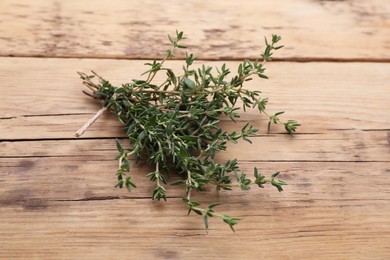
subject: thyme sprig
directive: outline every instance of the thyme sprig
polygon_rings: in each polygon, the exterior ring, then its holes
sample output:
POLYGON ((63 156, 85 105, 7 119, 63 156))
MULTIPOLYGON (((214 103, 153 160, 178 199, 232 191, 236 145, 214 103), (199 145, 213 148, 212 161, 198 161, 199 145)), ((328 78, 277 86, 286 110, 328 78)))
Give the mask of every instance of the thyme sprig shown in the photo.
POLYGON ((215 212, 218 202, 202 208, 200 202, 191 200, 191 192, 201 191, 205 185, 214 185, 216 189, 231 190, 234 186, 248 191, 253 185, 262 188, 269 183, 281 192, 286 182, 276 179, 279 172, 272 174, 269 179, 259 173, 258 169, 254 168, 253 179, 247 177, 246 173, 240 171, 237 160, 233 159, 222 163, 215 160, 216 152, 226 150, 228 142, 237 143, 240 138, 251 143, 250 137, 255 135, 259 130, 248 122, 240 131, 228 132, 219 126, 221 117, 227 117, 234 121, 239 117, 240 103, 243 110, 255 108, 269 119, 268 131, 272 124, 283 124, 287 132, 292 135, 299 125, 295 120, 282 121, 279 117, 283 112, 279 112, 271 115, 264 111, 269 99, 261 97, 261 91, 245 89, 243 84, 251 80, 254 75, 267 80, 264 63, 271 60, 274 51, 284 46, 276 46, 282 37, 272 34, 271 42, 265 39, 266 48, 261 55, 262 59, 253 61, 245 60, 238 66, 236 75, 228 79, 231 72, 225 64, 216 69, 203 65, 199 68, 191 67, 196 59, 193 54, 186 53, 185 63, 180 75, 164 65, 166 60, 174 57, 176 48, 185 49, 181 42, 185 39, 183 32, 176 31, 175 37, 168 36, 171 46, 163 60, 146 63, 148 70, 143 73, 147 79, 136 79, 119 87, 114 86, 107 80, 92 71, 91 75, 79 73, 84 85, 92 92, 83 92, 103 102, 103 108, 75 135, 79 136, 106 110, 113 112, 124 126, 124 130, 130 142, 129 148, 124 148, 117 139, 116 144, 119 154, 116 158, 119 164, 117 172, 117 182, 115 186, 121 188, 126 187, 130 192, 136 185, 129 174, 131 166, 130 158, 134 157, 136 162, 145 155, 148 163, 155 166, 155 170, 146 175, 155 185, 152 195, 153 200, 167 200, 167 173, 173 170, 183 178, 170 184, 185 186, 185 195, 183 199, 190 211, 203 216, 205 227, 208 228, 208 218, 219 217, 233 229, 239 219, 215 212), (156 84, 154 80, 157 73, 165 73, 166 79, 156 84), (231 181, 235 178, 236 182, 231 181))

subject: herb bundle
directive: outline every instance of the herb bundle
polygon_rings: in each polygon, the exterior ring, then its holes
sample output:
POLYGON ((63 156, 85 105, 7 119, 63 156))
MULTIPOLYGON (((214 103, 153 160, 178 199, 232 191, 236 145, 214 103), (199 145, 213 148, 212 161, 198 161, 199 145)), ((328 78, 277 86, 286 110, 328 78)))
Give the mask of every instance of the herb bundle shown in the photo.
POLYGON ((137 187, 129 174, 131 166, 129 158, 135 158, 136 162, 144 156, 148 163, 155 166, 155 170, 146 175, 156 185, 151 196, 153 200, 166 200, 167 184, 167 172, 176 171, 183 178, 169 185, 182 185, 185 190, 184 202, 188 208, 188 213, 193 212, 203 217, 207 229, 209 217, 219 217, 233 229, 239 219, 215 212, 216 203, 204 207, 197 201, 191 199, 191 192, 200 191, 204 185, 214 185, 216 189, 231 190, 234 186, 248 191, 253 185, 263 188, 265 184, 274 185, 280 192, 286 183, 276 178, 279 172, 273 174, 268 178, 259 173, 258 169, 254 168, 253 178, 249 178, 245 173, 240 171, 237 160, 233 159, 225 162, 217 162, 215 158, 216 152, 225 150, 228 142, 236 143, 240 138, 251 143, 249 138, 259 131, 248 122, 240 131, 226 132, 219 124, 222 116, 234 120, 240 116, 237 110, 255 108, 269 119, 268 131, 272 124, 282 123, 289 134, 293 134, 299 125, 295 120, 282 121, 279 117, 283 111, 270 116, 265 110, 268 99, 260 97, 260 91, 252 91, 244 88, 244 83, 256 76, 267 80, 264 64, 271 59, 274 50, 278 50, 284 46, 276 46, 282 37, 273 34, 270 41, 265 40, 266 47, 261 55, 262 59, 253 61, 245 60, 238 67, 237 74, 229 79, 227 78, 231 71, 224 65, 214 71, 211 67, 203 66, 196 69, 191 67, 197 57, 187 52, 182 72, 179 76, 171 69, 164 66, 166 60, 174 57, 176 48, 187 48, 181 43, 184 38, 183 32, 176 32, 175 37, 168 36, 171 46, 163 60, 146 63, 148 70, 144 73, 145 79, 132 81, 119 87, 114 86, 108 81, 94 72, 90 75, 79 73, 83 83, 91 92, 84 93, 102 102, 104 107, 75 135, 79 136, 106 110, 113 112, 124 126, 124 130, 130 142, 129 147, 123 147, 116 139, 119 166, 116 173, 117 177, 116 187, 125 188, 129 191, 137 187), (158 84, 153 81, 157 73, 165 73, 166 79, 158 84))

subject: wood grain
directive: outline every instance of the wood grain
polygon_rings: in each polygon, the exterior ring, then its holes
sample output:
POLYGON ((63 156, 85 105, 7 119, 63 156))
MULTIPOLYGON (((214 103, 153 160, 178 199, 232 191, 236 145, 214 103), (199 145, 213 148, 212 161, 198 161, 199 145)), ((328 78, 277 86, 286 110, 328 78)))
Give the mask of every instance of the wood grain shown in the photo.
MULTIPOLYGON (((389 175, 390 163, 356 163, 350 162, 329 164, 308 162, 276 163, 262 163, 261 167, 266 173, 278 169, 283 171, 283 178, 289 182, 285 192, 279 193, 274 189, 222 192, 218 195, 210 189, 195 197, 206 204, 217 201, 225 203, 219 210, 243 218, 234 235, 219 219, 212 219, 210 229, 207 233, 202 226, 202 221, 196 216, 186 216, 186 210, 180 198, 181 194, 178 187, 172 187, 168 203, 152 202, 148 197, 152 187, 142 182, 138 172, 133 174, 141 185, 130 195, 125 191, 112 189, 112 162, 101 160, 83 162, 83 158, 32 158, 29 163, 24 159, 0 159, 0 164, 3 169, 1 179, 6 180, 0 187, 0 226, 1 230, 0 257, 6 259, 79 258, 110 259, 114 258, 147 259, 183 259, 203 255, 205 259, 223 258, 228 259, 280 259, 312 259, 314 249, 316 259, 355 259, 370 258, 385 259, 390 253, 390 208, 388 187, 390 183, 389 175)), ((242 168, 248 170, 259 163, 241 162, 242 168)))
MULTIPOLYGON (((201 255, 205 258, 248 259, 268 258, 311 259, 315 250, 317 259, 386 258, 390 253, 390 242, 388 195, 390 163, 389 114, 389 76, 390 66, 386 63, 312 63, 278 62, 269 64, 270 81, 252 81, 250 88, 261 88, 271 101, 268 108, 272 111, 287 110, 290 117, 300 120, 304 124, 294 139, 282 133, 282 128, 274 128, 273 134, 265 135, 264 131, 253 139, 254 144, 241 143, 229 146, 228 151, 219 155, 221 161, 237 157, 243 170, 249 172, 257 165, 266 176, 282 170, 281 177, 289 183, 285 192, 279 193, 271 187, 261 190, 222 192, 218 194, 210 188, 194 197, 205 203, 222 202, 221 212, 243 218, 234 235, 220 220, 213 219, 208 233, 202 228, 202 220, 195 216, 186 216, 185 207, 181 201, 182 191, 181 187, 170 187, 166 204, 151 201, 150 196, 153 186, 143 177, 150 169, 146 164, 133 165, 133 176, 139 187, 132 193, 112 188, 115 181, 116 154, 113 137, 121 137, 120 126, 110 114, 104 115, 87 133, 83 139, 74 139, 73 134, 100 106, 81 93, 81 84, 74 71, 93 69, 102 73, 116 84, 137 77, 142 71, 142 61, 75 59, 1 58, 0 66, 1 94, 0 111, 0 258, 25 259, 59 258, 110 259, 116 258, 151 259, 194 259, 201 255), (232 243, 226 245, 227 236, 232 243)), ((266 124, 251 110, 237 125, 227 122, 222 123, 231 131, 248 120, 259 126, 266 124)), ((180 62, 174 61, 169 64, 179 71, 180 62)), ((222 63, 199 61, 197 66, 203 63, 216 66, 222 63)), ((237 62, 229 62, 228 67, 237 67, 237 62)))
MULTIPOLYGON (((237 144, 229 144, 227 151, 221 153, 223 158, 229 159, 236 158, 243 160, 272 161, 386 161, 390 161, 389 152, 390 146, 389 133, 385 131, 338 131, 325 134, 309 134, 297 135, 292 138, 288 135, 265 135, 252 138, 253 144, 241 141, 237 144)), ((75 140, 66 139, 64 140, 46 140, 15 142, 8 142, 4 141, 0 143, 0 156, 5 158, 14 157, 55 157, 71 156, 72 157, 84 156, 94 160, 93 158, 107 159, 116 157, 117 153, 114 139, 95 139, 91 140, 87 139, 75 140)))
MULTIPOLYGON (((36 0, 32 1, 2 0, 0 6, 0 259, 311 259, 390 259, 390 114, 390 6, 387 0, 355 1, 298 0, 262 1, 151 1, 92 0, 78 1, 36 0), (101 106, 81 93, 82 85, 75 71, 95 70, 117 85, 139 77, 146 59, 162 58, 167 48, 166 34, 184 30, 189 36, 187 43, 200 59, 195 65, 219 66, 226 61, 229 68, 236 70, 240 58, 257 58, 265 35, 282 34, 285 47, 275 55, 281 62, 266 64, 270 81, 253 80, 247 85, 252 89, 260 89, 270 100, 268 107, 270 113, 286 111, 284 119, 296 119, 303 124, 295 138, 284 134, 282 126, 275 126, 270 134, 265 134, 266 120, 253 111, 243 114, 236 124, 223 119, 221 123, 227 130, 236 130, 248 120, 261 130, 251 144, 241 142, 218 155, 217 160, 238 159, 242 170, 249 174, 257 166, 265 176, 281 170, 280 177, 289 183, 280 194, 273 188, 215 192, 212 186, 192 196, 203 203, 222 202, 219 212, 242 218, 235 234, 219 219, 211 219, 210 230, 205 231, 201 217, 186 214, 182 187, 168 186, 168 203, 151 201, 150 197, 154 186, 144 177, 152 169, 144 162, 132 163, 132 175, 138 186, 132 193, 114 188, 116 161, 115 137, 126 143, 119 123, 107 112, 79 139, 72 136, 101 106)), ((167 65, 180 72, 182 61, 169 61, 167 65)), ((168 181, 175 181, 178 177, 171 174, 168 181)), ((161 81, 164 75, 157 75, 156 80, 161 81)), ((183 52, 176 56, 183 59, 183 52)))
MULTIPOLYGON (((28 158, 0 158, 2 184, 0 188, 1 199, 1 205, 22 206, 30 201, 44 202, 57 201, 69 201, 131 199, 144 199, 149 200, 154 185, 144 176, 154 169, 144 163, 132 164, 131 176, 137 184, 137 188, 129 194, 126 190, 114 189, 117 162, 111 158, 99 156, 92 158, 86 156, 41 157, 37 156, 28 158)), ((321 199, 336 200, 346 198, 353 198, 361 200, 370 199, 387 199, 388 193, 390 162, 328 162, 294 161, 287 162, 279 161, 249 161, 239 157, 239 164, 241 169, 249 174, 253 171, 253 167, 258 167, 263 174, 268 176, 277 171, 281 171, 280 177, 287 181, 286 192, 279 193, 272 187, 266 187, 264 191, 254 188, 249 191, 221 191, 218 196, 213 187, 208 187, 198 196, 201 201, 222 200, 226 202, 232 196, 243 197, 238 199, 251 201, 245 196, 260 196, 262 200, 271 200, 276 202, 281 199, 288 199, 292 202, 299 204, 297 196, 302 200, 306 196, 313 199, 321 199), (359 189, 358 193, 353 191, 359 189), (329 193, 329 189, 334 191, 329 193)), ((168 186, 168 198, 181 198, 184 191, 182 187, 176 186, 168 186)), ((170 173, 168 181, 172 182, 178 179, 177 174, 170 173)), ((245 210, 237 210, 237 214, 242 214, 245 210)), ((220 160, 229 158, 224 156, 220 160)), ((265 201, 258 201, 261 205, 265 201)))
MULTIPOLYGON (((270 97, 268 108, 270 112, 286 111, 285 119, 296 119, 303 124, 298 133, 323 133, 335 130, 379 130, 384 131, 390 129, 390 101, 390 63, 312 63, 274 62, 267 65, 270 80, 254 80, 248 83, 248 88, 262 90, 264 97, 270 97)), ((78 59, 0 58, 0 80, 2 84, 0 91, 0 140, 63 138, 72 138, 75 131, 79 128, 98 110, 100 105, 82 93, 81 81, 75 72, 95 70, 117 85, 138 77, 144 70, 143 61, 78 59)), ((90 128, 84 136, 88 138, 121 136, 121 126, 108 112, 90 128)), ((224 124, 230 129, 237 128, 248 120, 261 129, 262 134, 266 133, 266 120, 255 111, 249 111, 243 115, 237 125, 228 122, 224 124)), ((221 66, 221 62, 198 61, 196 65, 221 66)), ((173 61, 167 64, 180 73, 181 61, 173 61)), ((238 62, 228 62, 227 66, 234 70, 238 67, 238 62)), ((273 133, 284 133, 283 126, 273 128, 273 133)), ((158 74, 155 82, 160 82, 165 75, 158 74)))
MULTIPOLYGON (((46 258, 67 259, 72 258, 95 259, 181 259, 186 258, 195 259, 201 254, 203 259, 214 259, 218 258, 229 259, 312 259, 314 250, 316 259, 369 259, 373 256, 378 259, 386 259, 389 254, 389 234, 387 230, 389 215, 383 213, 389 212, 388 203, 384 205, 383 212, 378 212, 370 199, 359 203, 348 201, 341 202, 329 201, 330 206, 316 206, 315 202, 303 207, 293 207, 289 200, 275 204, 271 202, 260 207, 251 202, 245 205, 249 215, 245 215, 245 220, 235 235, 216 219, 212 221, 213 228, 206 234, 196 216, 187 216, 183 211, 180 198, 166 206, 147 201, 131 200, 69 202, 54 202, 44 210, 25 210, 9 207, 3 208, 1 218, 7 220, 6 225, 3 220, 0 225, 6 240, 0 246, 0 256, 6 259, 39 259, 46 258), (261 216, 251 216, 250 211, 260 211, 261 216)), ((239 202, 229 209, 233 211, 243 203, 239 202)))
POLYGON ((171 0, 158 2, 151 0, 140 1, 102 0, 75 1, 37 0, 33 1, 13 0, 2 0, 0 4, 0 55, 5 56, 87 57, 132 58, 155 58, 164 56, 167 45, 167 33, 173 33, 177 29, 185 31, 189 37, 187 44, 198 57, 205 59, 230 59, 257 58, 263 45, 263 37, 273 34, 281 34, 284 38, 285 49, 276 56, 282 59, 311 60, 367 60, 390 61, 390 3, 386 0, 356 1, 290 0, 281 0, 276 4, 271 1, 216 1, 208 2, 171 0))

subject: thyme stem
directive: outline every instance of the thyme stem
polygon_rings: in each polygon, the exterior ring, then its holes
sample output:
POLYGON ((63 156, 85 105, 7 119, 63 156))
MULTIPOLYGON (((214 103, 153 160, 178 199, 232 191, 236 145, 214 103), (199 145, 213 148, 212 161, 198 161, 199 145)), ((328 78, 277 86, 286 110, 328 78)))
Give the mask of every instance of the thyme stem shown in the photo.
POLYGON ((94 116, 81 127, 75 134, 76 137, 79 137, 84 134, 85 131, 101 116, 107 109, 107 107, 103 106, 98 112, 94 114, 94 116))

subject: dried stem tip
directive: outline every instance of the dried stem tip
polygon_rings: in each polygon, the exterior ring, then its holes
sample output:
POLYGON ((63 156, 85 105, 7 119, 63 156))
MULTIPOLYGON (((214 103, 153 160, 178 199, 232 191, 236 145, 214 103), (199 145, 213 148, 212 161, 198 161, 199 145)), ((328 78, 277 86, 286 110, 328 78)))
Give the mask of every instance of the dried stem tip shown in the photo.
POLYGON ((101 115, 107 110, 107 107, 102 107, 95 115, 78 130, 75 134, 76 137, 80 137, 101 115))

